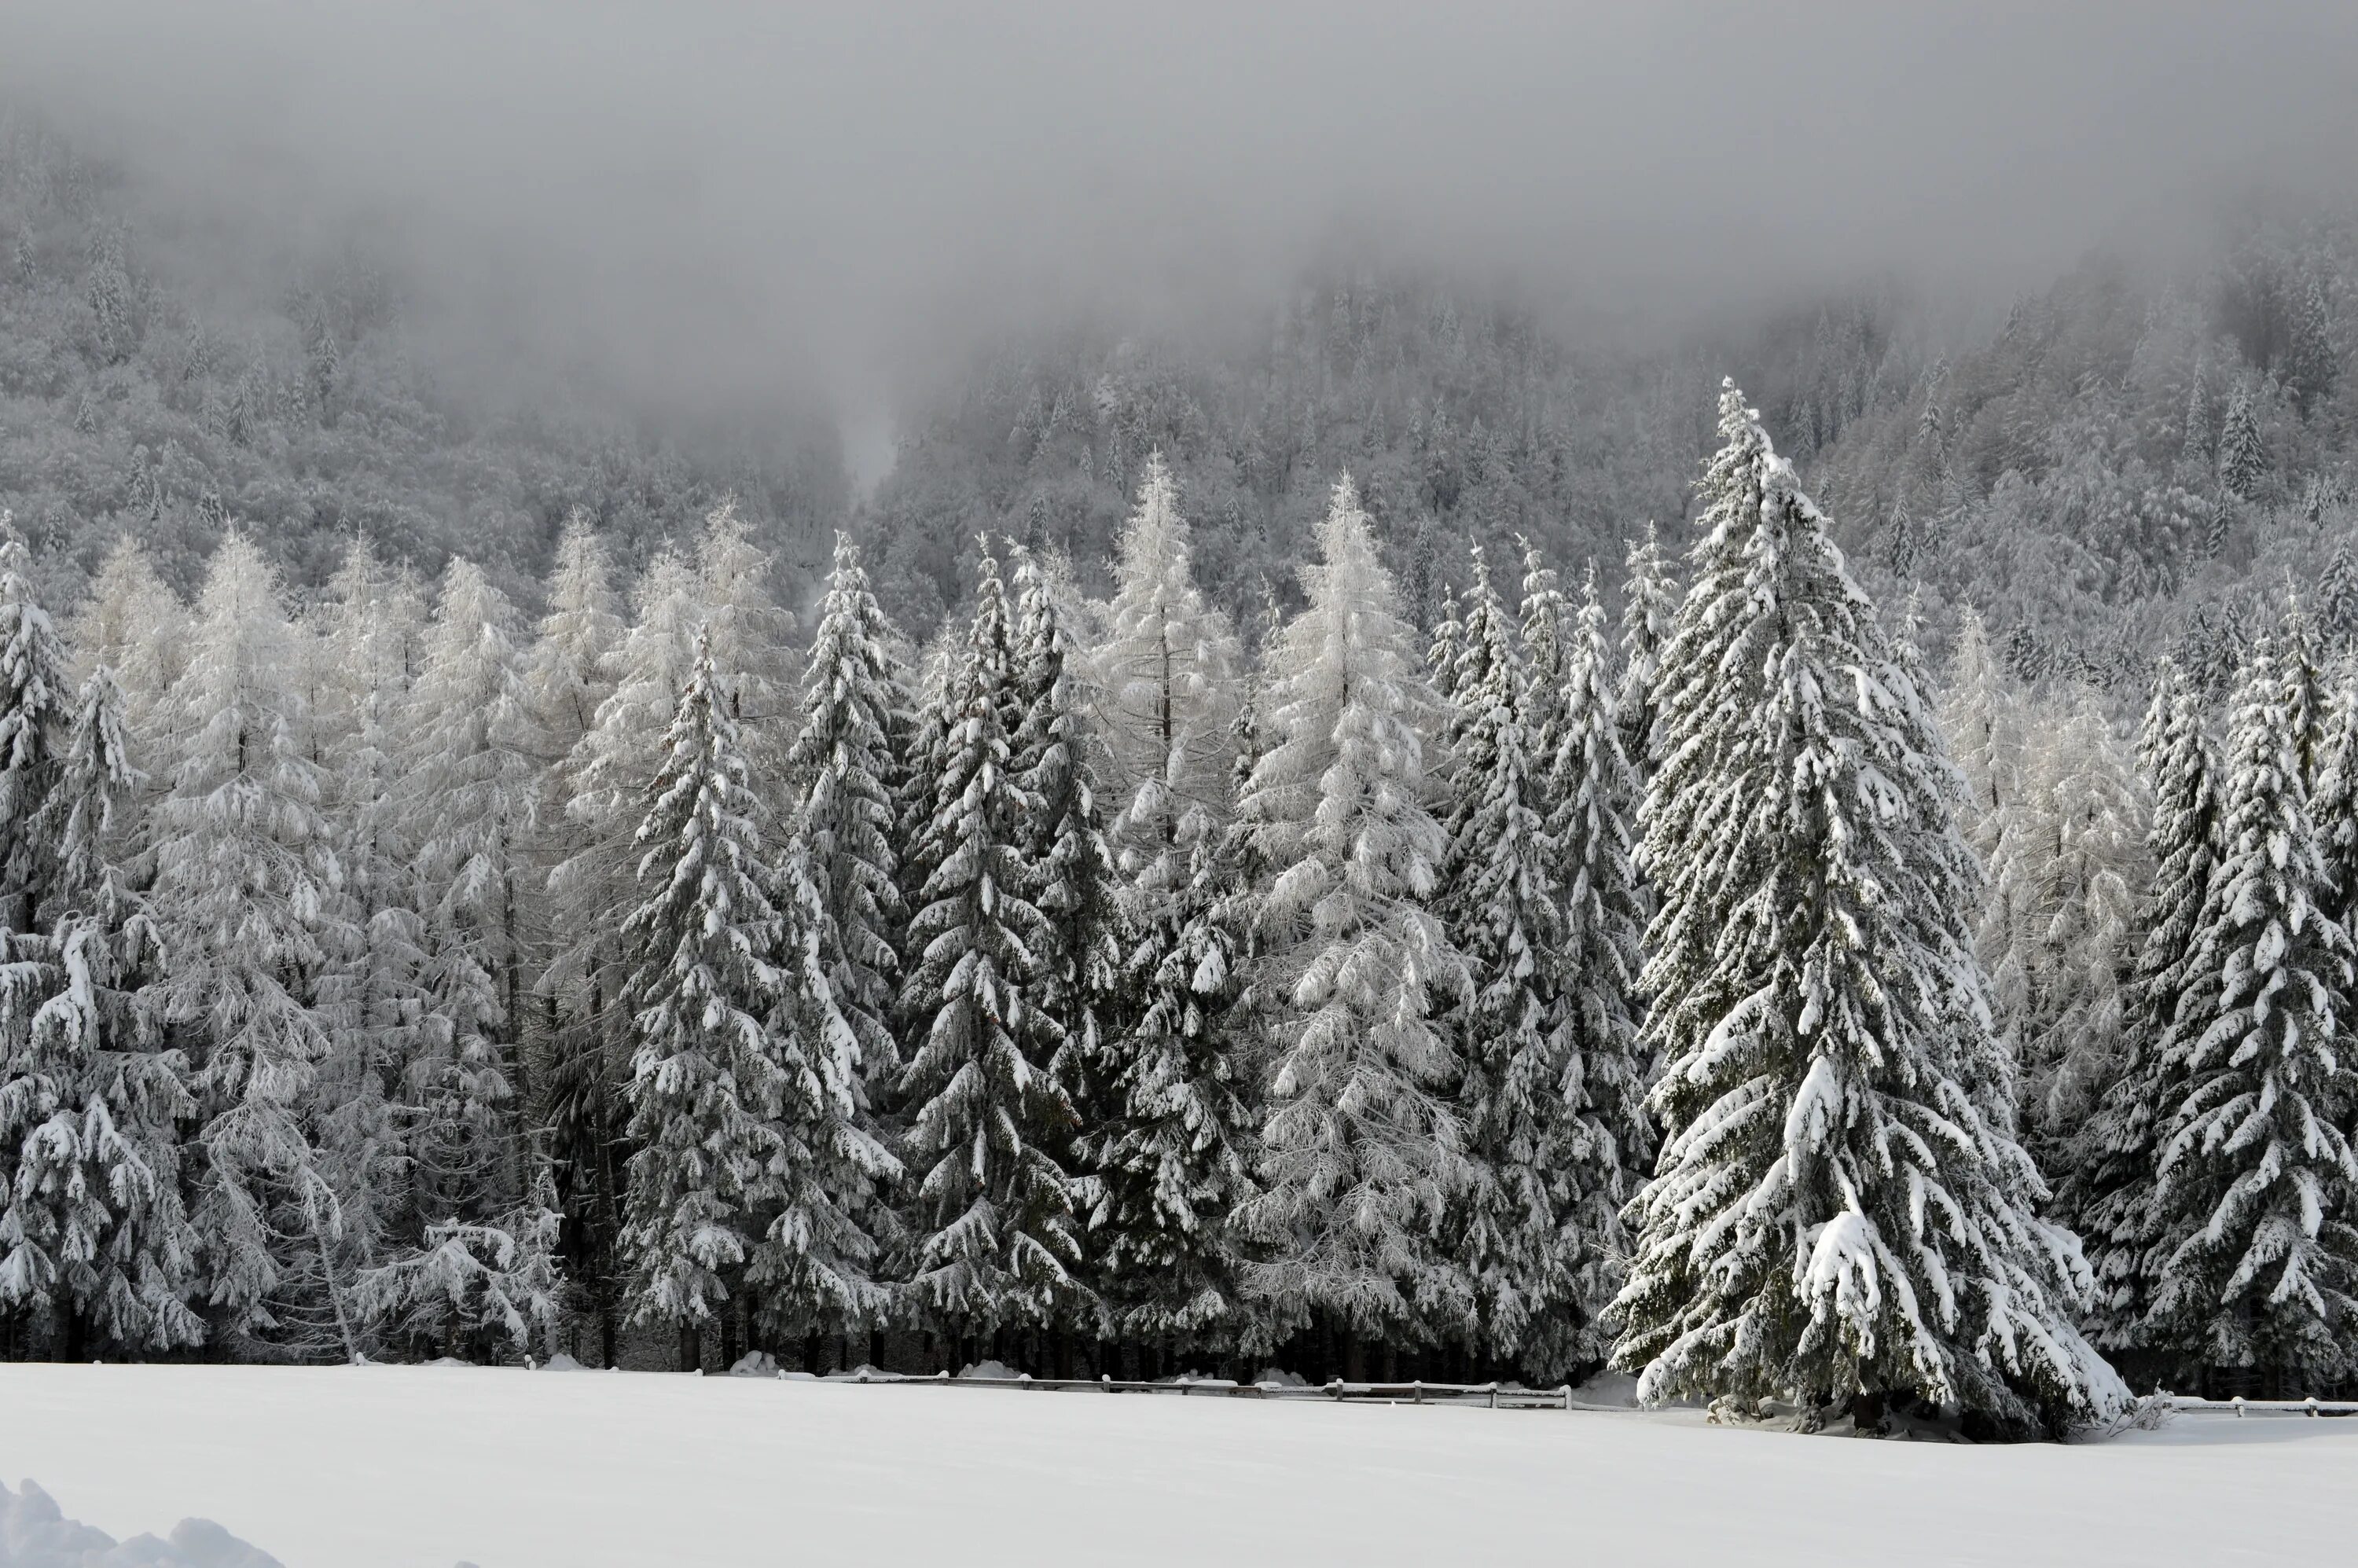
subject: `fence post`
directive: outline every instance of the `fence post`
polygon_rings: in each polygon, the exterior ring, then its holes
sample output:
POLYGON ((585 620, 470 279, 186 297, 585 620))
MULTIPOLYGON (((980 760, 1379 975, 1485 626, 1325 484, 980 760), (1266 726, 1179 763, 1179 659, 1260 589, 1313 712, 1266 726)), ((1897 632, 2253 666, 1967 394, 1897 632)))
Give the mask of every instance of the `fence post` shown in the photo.
POLYGON ((1495 1378, 1488 1385, 1487 1389, 1488 1398, 1488 1408, 1495 1410, 1498 1407, 1498 1386, 1495 1378))
POLYGON ((2307 1415, 2311 1418, 2317 1418, 2320 1414, 2319 1402, 2315 1395, 2306 1397, 2305 1402, 2307 1415))
POLYGON ((1340 1378, 1331 1379, 1327 1387, 1327 1390, 1333 1399, 1339 1402, 1344 1399, 1344 1386, 1340 1378))
POLYGON ((1412 1403, 1420 1405, 1423 1402, 1422 1396, 1423 1386, 1421 1379, 1412 1379, 1412 1403))
POLYGON ((1563 1409, 1568 1412, 1572 1410, 1572 1388, 1568 1381, 1562 1386, 1560 1390, 1563 1402, 1563 1409))
POLYGON ((2243 1419, 2244 1414, 2245 1399, 2239 1394, 2232 1397, 2237 1420, 2243 1419))

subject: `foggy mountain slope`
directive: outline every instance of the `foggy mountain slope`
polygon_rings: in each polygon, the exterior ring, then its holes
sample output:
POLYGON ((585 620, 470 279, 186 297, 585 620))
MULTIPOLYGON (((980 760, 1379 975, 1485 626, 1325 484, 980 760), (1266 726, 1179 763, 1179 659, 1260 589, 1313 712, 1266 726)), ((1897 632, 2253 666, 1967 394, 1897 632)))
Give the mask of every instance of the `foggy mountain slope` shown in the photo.
POLYGON ((499 389, 464 374, 395 272, 358 243, 310 255, 295 231, 240 235, 249 276, 233 290, 189 276, 173 226, 140 198, 130 171, 105 164, 27 114, 0 122, 0 495, 67 601, 114 538, 127 531, 147 543, 168 579, 185 590, 232 523, 255 535, 299 589, 323 580, 354 532, 430 574, 452 553, 473 557, 513 589, 536 580, 566 515, 585 509, 634 564, 732 491, 791 561, 816 567, 847 498, 834 433, 824 422, 717 428, 711 421, 655 424, 592 377, 542 363, 499 389))

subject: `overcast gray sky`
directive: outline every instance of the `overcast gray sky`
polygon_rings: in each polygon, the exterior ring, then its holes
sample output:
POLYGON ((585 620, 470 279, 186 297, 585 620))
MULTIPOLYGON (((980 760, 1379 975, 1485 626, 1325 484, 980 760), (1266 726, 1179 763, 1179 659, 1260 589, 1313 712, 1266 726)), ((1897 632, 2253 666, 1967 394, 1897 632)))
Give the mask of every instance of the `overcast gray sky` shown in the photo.
POLYGON ((1508 275, 1535 292, 1611 311, 1712 303, 1892 267, 1983 287, 2034 282, 2113 228, 2261 176, 2281 185, 2346 177, 2358 139, 2358 4, 1728 4, 1071 3, 999 6, 414 0, 303 5, 293 0, 16 0, 0 10, 0 86, 126 153, 167 196, 234 200, 253 222, 389 226, 451 289, 616 351, 650 374, 732 383, 809 374, 859 400, 914 351, 1079 300, 1149 316, 1269 286, 1340 234, 1380 243, 1387 257, 1508 275))

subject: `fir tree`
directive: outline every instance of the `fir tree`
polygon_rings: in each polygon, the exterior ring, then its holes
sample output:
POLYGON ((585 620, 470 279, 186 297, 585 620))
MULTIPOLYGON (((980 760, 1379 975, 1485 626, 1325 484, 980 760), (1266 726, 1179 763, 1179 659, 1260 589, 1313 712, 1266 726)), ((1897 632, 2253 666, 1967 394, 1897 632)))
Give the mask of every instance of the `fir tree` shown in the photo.
POLYGON ((2002 1116, 2008 1096, 1963 923, 1976 876, 1952 821, 1957 784, 1931 719, 1796 481, 1730 382, 1720 405, 1723 443, 1700 484, 1704 537, 1693 553, 1693 579, 1657 677, 1662 758, 1644 805, 1645 857, 1660 901, 1649 932, 1647 1034, 1667 1064, 1651 1102, 1666 1130, 1656 1179, 1632 1206, 1638 1251, 1617 1306, 1628 1325, 1615 1360, 1640 1376, 1640 1396, 1850 1401, 1863 1422, 1893 1395, 1955 1404, 2006 1431, 2039 1431, 2111 1412, 2125 1392, 2071 1325, 2087 1284, 2075 1239, 2031 1212, 2044 1189, 2002 1116))
POLYGON ((143 990, 157 958, 155 934, 141 900, 113 857, 116 805, 135 791, 119 690, 103 665, 84 683, 51 784, 28 827, 50 850, 49 931, 6 935, 6 963, 0 966, 0 1026, 9 1052, 0 1063, 0 1307, 47 1314, 56 1322, 62 1358, 79 1357, 86 1333, 132 1353, 171 1350, 200 1342, 204 1325, 189 1303, 195 1290, 199 1240, 182 1205, 183 1130, 197 1111, 185 1056, 167 1046, 143 990))
POLYGON ((1425 729, 1439 717, 1355 487, 1347 477, 1338 481, 1320 531, 1323 562, 1304 570, 1309 602, 1268 652, 1267 720, 1273 737, 1238 807, 1271 874, 1261 899, 1282 1054, 1270 1085, 1261 1138, 1263 1191, 1238 1211, 1239 1227, 1265 1254, 1247 1269, 1247 1286, 1283 1328, 1322 1314, 1351 1336, 1416 1336, 1424 1325, 1462 1324, 1472 1307, 1469 1281, 1439 1241, 1448 1203, 1468 1181, 1462 1126, 1449 1102, 1460 1068, 1439 1019, 1469 991, 1466 964, 1429 907, 1448 843, 1426 806, 1425 729))
POLYGON ((897 948, 907 916, 901 896, 893 782, 902 768, 892 751, 893 735, 905 729, 910 700, 892 659, 892 632, 878 608, 850 535, 838 533, 828 589, 806 669, 805 721, 789 762, 800 793, 798 821, 825 914, 820 928, 831 992, 859 1044, 863 1079, 886 1082, 901 1065, 890 1018, 901 966, 897 948))
POLYGON ((2239 498, 2249 501, 2257 497, 2267 472, 2268 462, 2259 427, 2253 397, 2248 387, 2238 386, 2231 401, 2220 441, 2218 458, 2219 477, 2226 492, 2239 498))
POLYGON ((1241 934, 1225 916, 1228 838, 1240 655, 1225 619, 1206 607, 1191 575, 1189 534, 1168 468, 1154 453, 1121 542, 1107 641, 1093 653, 1104 752, 1126 793, 1110 835, 1121 848, 1125 924, 1131 934, 1119 985, 1130 1024, 1103 1067, 1104 1109, 1084 1152, 1092 1173, 1090 1218, 1108 1307, 1120 1333, 1145 1340, 1231 1341, 1245 1332, 1226 1220, 1251 1185, 1248 1163, 1250 1130, 1238 1047, 1241 934))
POLYGON ((2344 657, 2358 650, 2358 561, 2353 558, 2350 537, 2345 535, 2335 546, 2320 578, 2318 592, 2317 628, 2326 658, 2344 657))
POLYGON ((42 839, 42 807, 58 779, 70 691, 65 674, 65 655, 49 616, 35 599, 28 552, 5 512, 0 512, 0 933, 25 934, 37 930, 51 912, 42 907, 43 896, 54 876, 54 846, 42 839))
POLYGON ((1053 1070, 1087 1120, 1096 1121, 1110 1099, 1109 1079, 1120 1072, 1124 1033, 1115 988, 1124 938, 1118 881, 1098 801, 1070 643, 1044 573, 1029 555, 1019 557, 1015 577, 1020 610, 1013 651, 1013 684, 1022 712, 1011 741, 1011 770, 1028 802, 1018 860, 1028 873, 1023 893, 1044 917, 1029 998, 1060 1044, 1053 1070))
POLYGON ((2246 665, 2231 733, 2219 859, 2194 935, 2190 986, 2163 1051, 2177 1096, 2158 1141, 2159 1236, 2145 1343, 2185 1368, 2255 1369, 2296 1379, 2339 1379, 2352 1360, 2345 1330, 2358 1306, 2358 1166, 2342 1124, 2353 1099, 2352 1075, 2337 1051, 2338 1000, 2350 984, 2350 939, 2325 910, 2326 873, 2299 774, 2296 723, 2275 650, 2264 642, 2246 665))
POLYGON ((1022 857, 1038 806, 1011 772, 1014 735, 1025 719, 1015 643, 996 561, 986 549, 964 662, 946 697, 934 812, 919 853, 929 871, 910 936, 909 1013, 925 1021, 902 1080, 914 1109, 907 1141, 918 1167, 912 1287, 917 1305, 956 1333, 1051 1324, 1087 1298, 1073 1271, 1080 1260, 1073 1181, 1061 1162, 1078 1126, 1070 1096, 1050 1067, 1064 1042, 1055 1018, 1036 1002, 1037 957, 1055 941, 1047 918, 1028 897, 1035 881, 1022 857))
POLYGON ((858 1219, 875 1181, 892 1173, 892 1157, 854 1125, 858 1044, 829 995, 817 943, 819 901, 797 856, 779 860, 764 806, 752 788, 741 730, 708 642, 700 637, 638 835, 642 899, 623 925, 633 967, 622 996, 633 1036, 628 1221, 622 1238, 637 1318, 675 1325, 692 1367, 698 1326, 741 1289, 754 1292, 765 1317, 782 1330, 871 1321, 885 1301, 868 1271, 876 1246, 858 1219))
POLYGON ((1646 915, 1645 889, 1637 867, 1634 819, 1641 790, 1636 766, 1623 751, 1610 649, 1592 569, 1568 645, 1562 736, 1549 754, 1551 814, 1547 825, 1564 909, 1559 1092, 1567 1121, 1544 1164, 1563 1184, 1557 1242, 1570 1286, 1563 1309, 1525 1355, 1543 1376, 1555 1368, 1595 1365, 1610 1350, 1606 1314, 1622 1286, 1632 1241, 1622 1217, 1651 1162, 1655 1133, 1646 1105, 1647 1071, 1638 1035, 1640 941, 1646 915))
POLYGON ((1677 587, 1653 524, 1649 522, 1644 540, 1631 547, 1628 559, 1621 634, 1621 682, 1617 703, 1621 716, 1623 751, 1642 779, 1650 777, 1658 759, 1656 679, 1663 652, 1671 634, 1679 604, 1677 587))
POLYGON ((2158 1136, 2167 1108, 2177 1098, 2176 1073, 2162 1050, 2182 999, 2191 989, 2198 918, 2218 860, 2218 762, 2205 735, 2201 699, 2171 660, 2163 660, 2138 737, 2138 760, 2152 798, 2146 845, 2155 877, 2137 923, 2140 935, 2124 999, 2124 1056, 2078 1140, 2078 1159, 2061 1173, 2057 1208, 2083 1236, 2095 1285, 2091 1328, 2098 1343, 2114 1355, 2136 1355, 2152 1288, 2158 1219, 2154 1204, 2158 1136))
POLYGON ((618 1151, 626 1117, 622 1092, 626 1065, 620 1031, 613 1026, 608 985, 620 950, 595 904, 603 879, 564 877, 563 869, 593 866, 600 844, 599 825, 568 809, 574 760, 586 758, 598 716, 615 688, 616 654, 625 634, 607 554, 585 514, 576 512, 561 535, 548 584, 547 609, 527 662, 526 680, 544 751, 541 802, 536 813, 535 869, 544 889, 538 994, 547 1065, 538 1112, 547 1135, 552 1183, 565 1217, 559 1235, 570 1277, 589 1293, 588 1310, 598 1320, 602 1364, 613 1364, 620 1318, 613 1275, 623 1187, 618 1151))

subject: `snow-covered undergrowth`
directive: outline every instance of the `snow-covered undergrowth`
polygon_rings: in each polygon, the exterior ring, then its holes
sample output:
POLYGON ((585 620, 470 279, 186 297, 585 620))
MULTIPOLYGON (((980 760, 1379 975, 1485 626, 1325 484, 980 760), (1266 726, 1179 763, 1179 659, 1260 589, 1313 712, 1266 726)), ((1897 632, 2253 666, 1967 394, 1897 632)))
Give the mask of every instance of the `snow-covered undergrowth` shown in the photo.
MULTIPOLYGON (((795 1380, 435 1368, 297 1368, 0 1365, 0 1476, 36 1478, 70 1515, 118 1536, 188 1515, 212 1519, 292 1568, 742 1568, 774 1563, 990 1565, 1406 1564, 1587 1561, 1624 1565, 1729 1561, 1732 1542, 1748 1568, 1821 1563, 1843 1543, 1936 1540, 1943 1564, 2063 1565, 2337 1561, 2358 1529, 2358 1421, 2187 1418, 2098 1444, 1976 1447, 1811 1438, 1708 1424, 1704 1414, 1522 1411, 977 1390, 795 1380)), ((113 1561, 216 1568, 191 1554, 113 1561)))

